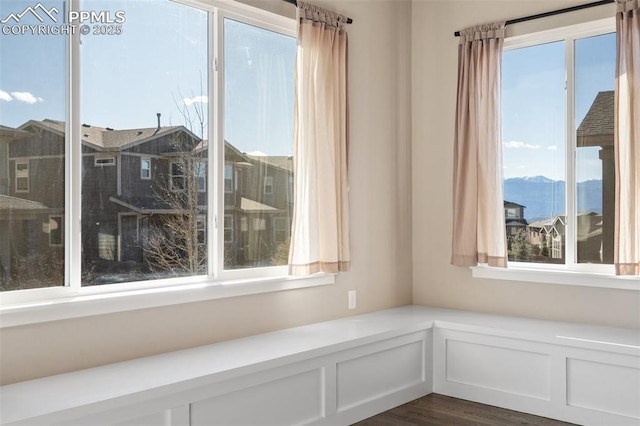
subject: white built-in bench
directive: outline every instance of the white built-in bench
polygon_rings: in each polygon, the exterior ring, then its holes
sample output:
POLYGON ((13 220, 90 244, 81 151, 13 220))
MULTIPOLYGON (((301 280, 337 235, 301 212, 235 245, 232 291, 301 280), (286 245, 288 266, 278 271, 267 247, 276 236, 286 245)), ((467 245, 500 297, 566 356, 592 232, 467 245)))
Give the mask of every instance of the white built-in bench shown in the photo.
POLYGON ((536 320, 414 306, 409 306, 274 332, 0 387, 0 424, 24 425, 44 424, 85 425, 286 425, 293 424, 346 425, 433 392, 582 424, 605 425, 640 425, 640 331, 536 320))

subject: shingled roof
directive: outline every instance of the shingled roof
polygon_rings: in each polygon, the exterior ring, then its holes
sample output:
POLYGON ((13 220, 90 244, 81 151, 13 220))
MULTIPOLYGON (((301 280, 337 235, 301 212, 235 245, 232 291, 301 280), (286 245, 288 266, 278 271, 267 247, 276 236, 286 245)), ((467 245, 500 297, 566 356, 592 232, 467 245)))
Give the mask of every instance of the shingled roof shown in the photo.
MULTIPOLYGON (((153 138, 162 136, 173 132, 181 128, 188 130, 182 126, 168 126, 162 127, 116 130, 83 124, 81 128, 82 136, 82 141, 99 148, 110 149, 118 149, 130 146, 153 138)), ((56 120, 46 119, 41 121, 30 121, 21 126, 20 129, 24 129, 30 125, 36 125, 54 130, 60 134, 64 134, 65 130, 65 122, 56 120)))
POLYGON ((20 198, 0 194, 0 210, 4 211, 8 210, 16 212, 23 212, 28 211, 32 212, 37 211, 46 211, 50 209, 44 204, 38 202, 20 198))
POLYGON ((614 91, 603 91, 598 93, 589 110, 577 129, 577 147, 596 146, 613 146, 614 128, 615 96, 614 91))
POLYGON ((260 162, 266 163, 272 166, 277 167, 289 172, 293 172, 293 156, 264 156, 248 155, 248 157, 255 161, 260 162))

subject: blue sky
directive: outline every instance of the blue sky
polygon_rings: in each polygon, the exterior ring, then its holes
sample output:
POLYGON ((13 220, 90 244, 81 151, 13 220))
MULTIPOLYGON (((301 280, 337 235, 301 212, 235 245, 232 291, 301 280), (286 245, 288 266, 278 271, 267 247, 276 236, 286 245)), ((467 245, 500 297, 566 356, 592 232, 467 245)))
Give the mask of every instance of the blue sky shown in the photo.
MULTIPOLYGON (((90 34, 82 37, 82 93, 81 122, 118 129, 156 126, 156 113, 161 112, 163 125, 186 125, 199 134, 199 122, 195 118, 190 125, 184 121, 184 108, 193 116, 196 107, 204 111, 209 105, 207 97, 207 14, 196 9, 161 0, 84 0, 82 10, 126 11, 123 35, 102 36, 90 34)), ((271 155, 291 155, 293 131, 293 81, 295 40, 231 21, 226 21, 226 63, 225 138, 244 152, 265 152, 271 155)), ((560 42, 504 52, 503 75, 503 143, 505 178, 542 175, 557 180, 564 180, 565 115, 564 110, 564 44, 560 42)), ((0 35, 0 124, 16 127, 30 119, 65 119, 64 36, 0 35)), ((614 89, 615 36, 607 35, 579 41, 576 47, 577 93, 576 126, 582 120, 598 91, 614 89)), ((578 152, 578 181, 600 178, 601 173, 596 149, 588 148, 578 152)), ((37 2, 22 0, 0 0, 0 20, 37 2)), ((45 7, 65 8, 62 0, 43 0, 45 7)))
MULTIPOLYGON (((505 178, 542 175, 555 180, 565 180, 565 101, 564 96, 565 74, 565 55, 564 42, 556 42, 538 46, 506 51, 503 56, 503 156, 505 178)), ((576 72, 576 110, 575 123, 577 127, 581 122, 599 91, 613 90, 615 79, 615 34, 608 34, 577 41, 575 50, 576 72)), ((598 148, 580 148, 577 154, 577 182, 601 178, 601 162, 598 158, 598 148)))
MULTIPOLYGON (((196 108, 206 114, 209 103, 207 92, 207 51, 208 37, 207 14, 197 9, 162 0, 84 0, 80 9, 95 11, 126 11, 122 35, 82 35, 81 56, 81 121, 92 125, 117 129, 153 127, 157 124, 156 112, 162 113, 162 125, 184 125, 200 135, 200 121, 195 115, 196 108)), ((293 125, 293 80, 295 49, 295 39, 230 21, 225 24, 226 56, 225 138, 244 152, 260 152, 272 155, 292 155, 293 125)), ((0 124, 16 127, 31 119, 65 119, 65 37, 57 35, 0 35, 0 124)), ((0 19, 34 5, 38 1, 0 0, 0 19)), ((64 2, 60 0, 42 0, 43 6, 64 11, 64 2)), ((26 16, 20 23, 40 23, 32 16, 26 16)))

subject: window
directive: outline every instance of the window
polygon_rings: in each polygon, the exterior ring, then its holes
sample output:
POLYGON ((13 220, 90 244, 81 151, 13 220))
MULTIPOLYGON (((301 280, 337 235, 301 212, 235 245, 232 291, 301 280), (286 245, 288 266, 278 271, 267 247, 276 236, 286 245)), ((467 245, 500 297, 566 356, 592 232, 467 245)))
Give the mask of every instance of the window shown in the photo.
POLYGON ((184 181, 185 179, 185 175, 184 171, 183 164, 178 162, 171 162, 170 165, 170 177, 169 182, 171 191, 183 191, 185 187, 184 181))
MULTIPOLYGON (((58 242, 54 231, 54 239, 50 240, 50 215, 56 215, 60 221, 65 221, 65 186, 67 182, 65 175, 65 51, 65 37, 43 35, 0 35, 0 125, 2 132, 0 139, 0 194, 8 197, 0 207, 0 292, 27 293, 13 290, 31 289, 35 287, 48 287, 42 291, 56 290, 65 284, 65 251, 50 244, 58 242), (46 79, 42 78, 46 69, 46 79)), ((0 1, 0 17, 5 18, 11 13, 21 14, 27 5, 22 2, 0 1)), ((39 21, 33 14, 23 14, 19 25, 40 25, 39 21)), ((53 0, 46 3, 47 8, 65 9, 63 0, 53 0)), ((60 234, 62 240, 67 236, 60 234)))
POLYGON ((274 237, 276 242, 279 243, 285 242, 289 239, 290 227, 289 220, 286 218, 278 217, 274 219, 274 237))
MULTIPOLYGON (((224 140, 237 150, 225 149, 225 192, 231 192, 234 183, 236 191, 235 197, 224 197, 224 212, 234 211, 234 223, 240 223, 240 231, 233 234, 233 243, 224 245, 225 270, 230 274, 248 269, 282 265, 281 256, 278 251, 280 245, 272 228, 275 217, 285 212, 291 217, 293 207, 288 196, 286 184, 276 188, 274 181, 286 182, 293 178, 292 156, 293 152, 293 74, 295 67, 296 40, 291 35, 256 26, 242 20, 228 17, 223 20, 225 93, 224 140), (233 170, 235 174, 235 183, 231 182, 233 170)), ((225 242, 229 234, 225 229, 225 242)))
POLYGON ((94 159, 94 164, 96 167, 107 166, 114 166, 115 164, 115 158, 113 157, 106 157, 96 156, 94 159))
POLYGON ((63 227, 63 223, 62 216, 49 216, 49 246, 63 246, 63 233, 62 231, 63 227))
POLYGON ((513 208, 508 208, 506 209, 505 210, 506 215, 505 213, 506 218, 516 218, 518 217, 517 210, 513 208))
POLYGON ((29 162, 20 162, 16 161, 15 166, 15 192, 29 192, 29 162))
POLYGON ((197 224, 197 240, 198 244, 202 246, 206 244, 206 216, 202 215, 198 217, 197 224))
POLYGON ((224 216, 224 242, 227 243, 232 243, 234 240, 234 235, 233 237, 234 232, 233 215, 228 214, 224 216))
POLYGON ((195 175, 196 175, 198 191, 201 192, 206 192, 206 162, 202 161, 195 161, 195 175))
POLYGON ((233 166, 229 164, 226 164, 224 170, 224 192, 227 193, 232 193, 233 191, 233 166))
POLYGON ((587 271, 614 271, 600 265, 613 264, 613 219, 614 199, 613 121, 614 113, 613 90, 615 79, 615 36, 612 19, 578 26, 536 37, 537 43, 524 36, 506 40, 503 61, 502 110, 505 207, 508 202, 522 205, 523 218, 514 226, 520 215, 515 209, 505 208, 509 260, 529 264, 560 264, 566 268, 587 271))
POLYGON ((272 195, 273 193, 273 177, 271 176, 265 176, 264 181, 264 194, 267 195, 272 195))
MULTIPOLYGON (((11 236, 0 240, 0 253, 10 252, 10 283, 0 282, 0 290, 61 286, 52 292, 29 292, 30 299, 84 292, 84 287, 97 286, 92 292, 184 283, 184 277, 199 276, 199 282, 286 275, 286 268, 271 268, 277 243, 272 226, 274 216, 290 211, 291 203, 271 185, 271 199, 264 199, 264 175, 285 181, 293 175, 289 160, 293 152, 293 78, 296 47, 294 20, 230 4, 220 8, 206 1, 122 0, 117 8, 126 17, 103 26, 113 28, 113 35, 75 34, 2 36, 0 54, 0 93, 13 102, 0 102, 0 123, 18 143, 0 141, 0 152, 8 152, 8 160, 0 168, 0 176, 8 176, 10 193, 29 192, 29 198, 16 196, 11 216, 0 212, 0 234, 11 236), (46 68, 48 85, 42 86, 37 71, 46 68), (213 62, 224 64, 224 70, 211 67, 213 62), (211 117, 220 125, 209 125, 211 117)), ((90 2, 91 10, 115 13, 113 1, 97 0, 90 2)), ((23 12, 16 2, 0 2, 1 17, 23 12)), ((51 1, 47 5, 61 11, 83 6, 84 2, 51 1)), ((38 19, 26 13, 23 23, 38 25, 38 19)))
POLYGON ((151 159, 148 157, 143 157, 141 158, 140 167, 141 172, 140 175, 141 179, 150 180, 151 178, 151 159))

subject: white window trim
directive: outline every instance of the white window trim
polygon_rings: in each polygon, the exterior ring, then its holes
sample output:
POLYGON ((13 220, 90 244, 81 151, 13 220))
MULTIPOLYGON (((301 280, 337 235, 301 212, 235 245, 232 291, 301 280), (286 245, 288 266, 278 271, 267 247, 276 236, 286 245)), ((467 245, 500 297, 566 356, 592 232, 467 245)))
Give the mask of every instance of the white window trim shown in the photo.
POLYGON ((143 180, 151 180, 152 178, 152 162, 151 157, 147 156, 144 156, 140 158, 140 178, 143 180), (143 164, 145 161, 148 162, 149 166, 148 168, 143 168, 143 164), (148 176, 144 176, 143 173, 144 170, 148 170, 149 174, 148 176))
MULTIPOLYGON (((0 293, 0 328, 31 324, 172 305, 334 284, 335 274, 318 274, 302 277, 288 276, 288 266, 215 271, 212 261, 206 275, 85 287, 81 287, 81 246, 79 221, 73 219, 80 217, 80 197, 73 195, 80 193, 81 171, 81 155, 66 155, 65 178, 70 184, 65 186, 66 212, 63 216, 65 233, 65 286, 13 291, 0 293)), ((296 24, 295 20, 230 0, 175 0, 211 12, 209 25, 210 33, 223 22, 226 17, 294 37, 296 36, 296 24)), ((75 33, 67 44, 68 63, 66 77, 70 94, 67 98, 67 108, 70 112, 65 125, 66 153, 81 153, 81 132, 74 128, 73 123, 80 123, 80 111, 72 107, 80 103, 79 80, 72 78, 80 73, 79 48, 80 35, 75 33)), ((218 216, 222 211, 224 195, 224 179, 216 179, 224 165, 222 133, 216 133, 217 142, 208 152, 208 162, 214 170, 206 176, 207 188, 217 188, 217 193, 211 196, 214 213, 211 220, 207 220, 207 240, 212 254, 218 257, 220 248, 214 244, 224 245, 223 227, 218 225, 218 216)), ((223 86, 223 72, 209 72, 209 85, 216 92, 223 86)), ((217 109, 212 107, 209 111, 210 128, 221 132, 222 126, 217 125, 218 118, 213 112, 217 109)), ((80 4, 78 0, 70 0, 70 10, 80 10, 80 4)), ((218 96, 216 107, 223 107, 223 96, 218 96)), ((222 52, 216 47, 213 51, 221 61, 222 52)), ((209 63, 214 64, 214 58, 209 56, 209 63)))
POLYGON ((317 274, 306 277, 283 276, 235 279, 231 277, 223 281, 211 281, 206 276, 154 281, 152 286, 149 282, 131 283, 82 288, 80 292, 69 288, 50 288, 29 290, 0 294, 0 328, 11 327, 53 321, 136 310, 235 297, 335 284, 335 276, 331 274, 317 274), (42 291, 52 294, 48 299, 29 297, 31 292, 42 291), (50 290, 64 290, 55 292, 50 290), (8 296, 22 296, 12 298, 8 296))
MULTIPOLYGON (((517 262, 509 262, 508 268, 499 268, 482 265, 471 268, 473 277, 505 280, 581 286, 640 291, 640 278, 614 275, 614 265, 571 264, 563 265, 517 262)), ((535 33, 515 36, 506 38, 504 44, 504 50, 518 49, 557 41, 566 40, 572 42, 567 45, 567 67, 573 67, 573 41, 578 38, 583 38, 615 32, 615 18, 611 17, 563 27, 551 29, 535 33)), ((573 93, 573 81, 569 81, 568 75, 567 88, 567 123, 573 123, 574 119, 573 93)), ((573 176, 575 165, 567 161, 567 188, 566 195, 568 200, 573 199, 575 191, 572 186, 575 180, 569 176, 573 176)), ((574 258, 575 250, 571 245, 565 244, 565 259, 574 258)), ((575 231, 567 225, 566 230, 566 241, 575 240, 575 231)), ((572 140, 575 129, 568 125, 568 141, 572 140)))
POLYGON ((622 276, 616 276, 609 273, 593 272, 587 272, 575 270, 548 268, 536 268, 528 264, 521 264, 517 266, 510 265, 506 268, 491 267, 484 265, 476 266, 471 268, 473 278, 479 278, 551 284, 605 288, 608 289, 616 289, 640 291, 640 278, 636 277, 622 276))

